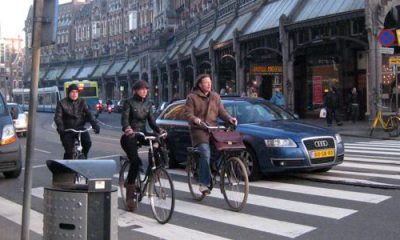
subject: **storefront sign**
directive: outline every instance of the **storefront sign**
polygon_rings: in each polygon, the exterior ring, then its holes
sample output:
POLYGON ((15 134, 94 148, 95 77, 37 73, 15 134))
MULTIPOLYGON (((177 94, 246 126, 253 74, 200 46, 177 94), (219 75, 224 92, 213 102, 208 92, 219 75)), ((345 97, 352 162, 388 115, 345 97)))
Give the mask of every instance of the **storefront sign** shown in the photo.
POLYGON ((389 55, 393 55, 394 53, 394 48, 382 47, 378 50, 380 50, 380 53, 389 55))
POLYGON ((283 67, 281 66, 252 66, 251 71, 253 73, 264 73, 268 74, 275 73, 280 73, 280 75, 283 71, 283 67))
POLYGON ((400 56, 393 56, 389 58, 389 64, 392 65, 400 65, 400 56))
POLYGON ((313 76, 313 104, 321 104, 323 103, 322 90, 322 80, 321 76, 313 76))

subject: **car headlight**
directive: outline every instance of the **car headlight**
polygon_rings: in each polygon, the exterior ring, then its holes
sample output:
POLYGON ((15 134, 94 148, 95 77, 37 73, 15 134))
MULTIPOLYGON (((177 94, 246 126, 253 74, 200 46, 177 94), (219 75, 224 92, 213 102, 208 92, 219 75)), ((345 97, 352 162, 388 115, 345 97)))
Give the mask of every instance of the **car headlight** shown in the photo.
POLYGON ((10 144, 16 141, 17 139, 16 134, 15 136, 15 131, 13 126, 9 124, 8 124, 4 126, 2 132, 2 136, 1 140, 0 145, 5 145, 10 144))
POLYGON ((341 134, 335 134, 335 138, 336 138, 338 144, 341 143, 342 143, 342 139, 340 135, 341 134))
POLYGON ((267 147, 297 147, 297 145, 293 140, 288 138, 289 139, 266 139, 264 140, 267 147))

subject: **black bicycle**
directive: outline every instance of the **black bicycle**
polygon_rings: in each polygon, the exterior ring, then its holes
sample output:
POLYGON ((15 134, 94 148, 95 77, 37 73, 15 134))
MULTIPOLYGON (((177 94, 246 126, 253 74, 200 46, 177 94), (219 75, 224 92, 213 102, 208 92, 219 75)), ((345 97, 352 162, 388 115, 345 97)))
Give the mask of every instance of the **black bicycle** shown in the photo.
MULTIPOLYGON (((212 178, 210 190, 217 184, 217 176, 219 176, 219 180, 220 190, 223 195, 226 202, 233 211, 241 211, 246 204, 249 192, 249 183, 247 169, 240 157, 242 152, 245 148, 243 144, 243 148, 233 147, 231 148, 227 147, 220 151, 221 156, 220 161, 217 162, 215 171, 212 171, 212 178)), ((201 201, 206 195, 199 191, 199 187, 200 185, 198 181, 199 162, 200 152, 198 148, 194 147, 188 147, 188 158, 186 168, 187 172, 189 189, 192 196, 195 200, 201 201)), ((224 131, 232 129, 227 129, 223 126, 210 126, 203 124, 208 130, 224 131)))
POLYGON ((87 132, 92 129, 91 125, 90 127, 82 130, 78 130, 70 128, 63 131, 67 132, 71 132, 78 133, 75 139, 73 152, 73 156, 72 158, 73 160, 78 159, 86 159, 86 157, 83 153, 83 148, 81 142, 81 134, 85 132, 87 132))
MULTIPOLYGON (((160 147, 163 146, 163 140, 167 133, 164 133, 158 136, 147 136, 141 132, 135 132, 134 134, 142 135, 145 140, 149 141, 148 162, 148 166, 145 174, 138 174, 135 184, 138 189, 136 190, 138 199, 136 201, 141 202, 144 196, 147 196, 151 207, 154 218, 160 223, 164 224, 168 222, 172 216, 175 204, 175 198, 173 182, 169 174, 165 168, 166 160, 160 147)), ((119 184, 124 204, 126 208, 126 194, 127 176, 130 165, 130 160, 126 157, 121 157, 120 159, 121 167, 119 175, 119 184)))
MULTIPOLYGON (((78 130, 71 128, 63 130, 66 132, 72 132, 77 133, 77 136, 75 138, 73 153, 73 157, 72 158, 73 160, 86 159, 86 157, 83 152, 83 147, 81 143, 81 134, 85 132, 89 132, 92 128, 91 126, 87 128, 82 130, 78 130)), ((78 174, 76 174, 75 179, 75 184, 81 185, 80 184, 86 185, 87 181, 85 177, 78 174)))

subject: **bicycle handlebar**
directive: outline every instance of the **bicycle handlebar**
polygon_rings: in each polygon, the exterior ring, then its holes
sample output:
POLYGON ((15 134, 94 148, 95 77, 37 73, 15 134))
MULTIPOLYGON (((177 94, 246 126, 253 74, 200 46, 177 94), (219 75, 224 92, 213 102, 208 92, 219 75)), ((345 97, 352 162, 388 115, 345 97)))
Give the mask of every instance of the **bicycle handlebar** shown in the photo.
POLYGON ((133 135, 137 135, 136 134, 143 136, 145 140, 154 140, 158 138, 162 138, 166 136, 167 136, 167 132, 165 132, 157 136, 147 135, 146 135, 142 132, 133 132, 133 135))
POLYGON ((87 132, 93 128, 91 126, 83 130, 77 130, 72 128, 66 129, 65 128, 64 132, 69 132, 82 133, 87 132))
POLYGON ((206 122, 201 121, 200 124, 201 126, 209 130, 220 129, 224 130, 225 129, 227 128, 224 126, 212 126, 206 122))

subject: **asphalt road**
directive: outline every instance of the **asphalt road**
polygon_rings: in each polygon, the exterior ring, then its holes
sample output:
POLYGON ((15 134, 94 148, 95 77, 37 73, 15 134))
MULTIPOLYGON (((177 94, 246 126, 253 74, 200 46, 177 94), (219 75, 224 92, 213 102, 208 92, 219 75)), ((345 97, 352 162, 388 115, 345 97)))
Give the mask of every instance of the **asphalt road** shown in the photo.
MULTIPOLYGON (((327 240, 360 239, 366 240, 385 239, 399 239, 400 231, 400 156, 400 143, 396 141, 380 141, 365 139, 345 138, 346 148, 345 162, 326 173, 312 174, 301 174, 270 177, 250 184, 250 195, 247 206, 240 212, 236 213, 229 210, 219 191, 215 189, 210 196, 200 202, 192 200, 189 194, 184 169, 169 170, 173 177, 177 199, 175 212, 170 223, 160 226, 152 217, 150 208, 142 203, 135 214, 124 212, 120 200, 117 219, 119 240, 138 239, 142 240, 165 239, 273 239, 327 240)), ((43 187, 51 184, 51 174, 44 163, 49 159, 62 159, 63 153, 58 136, 52 125, 52 114, 40 114, 38 116, 33 164, 32 209, 31 214, 31 240, 42 239, 43 215, 43 187)), ((0 240, 19 240, 23 185, 23 176, 12 180, 4 179, 0 174, 0 240)), ((102 114, 99 118, 102 127, 100 135, 91 134, 93 144, 89 157, 95 159, 118 159, 123 152, 119 145, 120 127, 120 114, 102 114)), ((21 142, 24 146, 26 140, 22 138, 21 142)))

